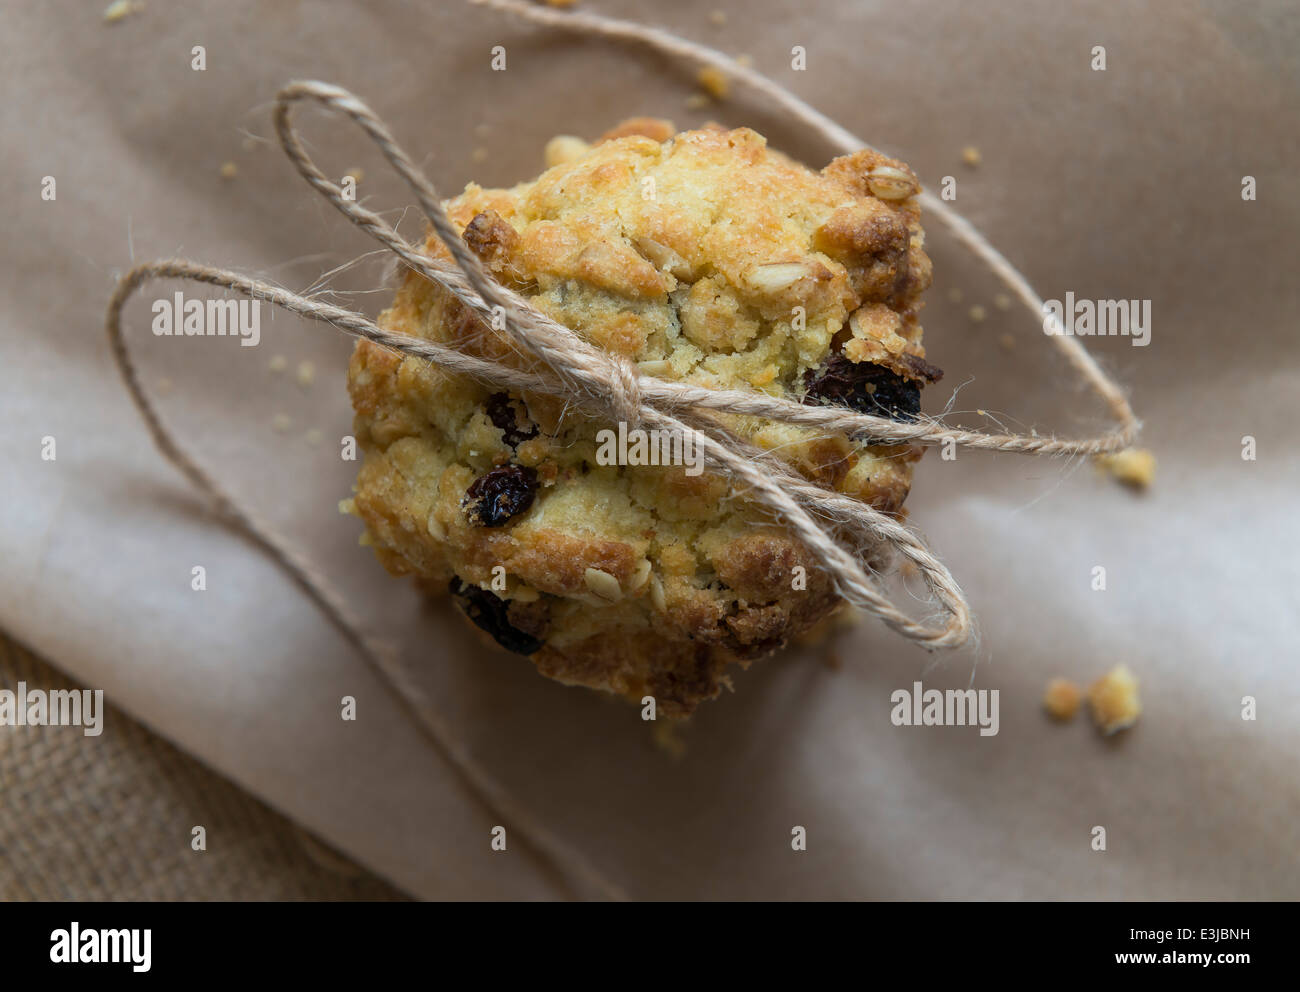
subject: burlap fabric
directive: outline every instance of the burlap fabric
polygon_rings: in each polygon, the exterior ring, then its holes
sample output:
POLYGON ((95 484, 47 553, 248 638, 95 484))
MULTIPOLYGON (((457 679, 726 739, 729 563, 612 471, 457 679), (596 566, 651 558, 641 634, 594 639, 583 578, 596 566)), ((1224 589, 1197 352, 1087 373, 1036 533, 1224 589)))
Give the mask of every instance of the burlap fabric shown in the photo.
MULTIPOLYGON (((0 900, 391 900, 405 898, 396 889, 352 863, 107 703, 102 735, 87 738, 80 727, 0 727, 0 900), (206 827, 207 849, 198 853, 191 849, 191 830, 197 824, 206 827)), ((0 634, 0 687, 14 689, 21 679, 31 689, 49 690, 75 688, 60 673, 8 638, 0 634)))

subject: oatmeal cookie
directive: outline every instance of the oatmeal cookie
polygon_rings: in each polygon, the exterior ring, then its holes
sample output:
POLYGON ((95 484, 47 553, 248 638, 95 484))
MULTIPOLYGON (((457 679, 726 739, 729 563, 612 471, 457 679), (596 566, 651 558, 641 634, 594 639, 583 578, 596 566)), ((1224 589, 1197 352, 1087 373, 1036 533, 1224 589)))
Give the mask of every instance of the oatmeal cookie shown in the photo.
MULTIPOLYGON (((512 394, 361 340, 348 369, 356 436, 365 455, 348 509, 364 521, 366 542, 389 571, 453 596, 467 616, 506 649, 529 656, 543 675, 637 700, 653 695, 661 715, 682 718, 728 683, 726 668, 765 655, 836 610, 842 602, 805 547, 724 478, 680 464, 606 464, 599 451, 606 424, 554 395, 512 394)), ((915 198, 917 179, 904 164, 868 150, 842 157, 817 173, 773 150, 754 130, 713 127, 678 133, 665 121, 635 118, 592 144, 568 136, 547 148, 550 167, 535 180, 507 189, 468 188, 445 205, 466 241, 496 278, 594 345, 635 362, 643 374, 719 389, 751 389, 807 403, 841 404, 860 411, 907 420, 919 411, 920 388, 942 374, 925 360, 918 316, 931 275, 915 198)), ((900 515, 919 447, 865 443, 750 417, 731 416, 727 425, 758 447, 774 451, 810 481, 900 515)), ((498 362, 522 365, 503 333, 489 327, 442 288, 411 272, 379 321, 388 330, 440 342, 498 362)), ((447 249, 430 233, 426 251, 447 260, 447 249)))

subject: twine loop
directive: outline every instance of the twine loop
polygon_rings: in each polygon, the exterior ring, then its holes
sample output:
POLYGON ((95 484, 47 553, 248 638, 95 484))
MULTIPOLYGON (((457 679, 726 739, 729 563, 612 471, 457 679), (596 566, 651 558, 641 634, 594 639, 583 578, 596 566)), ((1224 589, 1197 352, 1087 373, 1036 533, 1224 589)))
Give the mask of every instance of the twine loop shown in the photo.
MULTIPOLYGON (((110 332, 121 355, 120 312, 127 296, 149 277, 180 276, 223 286, 331 324, 342 331, 471 376, 492 386, 545 392, 578 403, 594 415, 692 438, 709 468, 730 478, 738 492, 748 495, 797 536, 831 578, 839 595, 908 639, 931 648, 960 646, 971 637, 972 617, 966 597, 945 566, 910 529, 873 507, 813 484, 772 453, 756 449, 721 426, 714 413, 747 414, 886 443, 953 443, 977 448, 1037 454, 1083 454, 1114 450, 1130 444, 1137 425, 1131 417, 1110 435, 1076 442, 1035 435, 994 434, 951 428, 932 417, 906 423, 835 407, 808 406, 753 390, 717 390, 641 375, 633 363, 598 349, 493 278, 446 214, 435 188, 393 138, 385 123, 359 98, 338 86, 299 80, 278 93, 273 120, 284 151, 307 182, 355 224, 423 276, 439 284, 487 322, 503 329, 524 363, 489 361, 443 344, 386 331, 359 314, 314 301, 240 275, 178 259, 140 266, 125 276, 110 306, 110 332), (292 122, 293 105, 311 100, 356 122, 413 192, 433 230, 451 255, 453 264, 432 257, 402 239, 382 217, 347 196, 310 158, 292 122), (940 623, 930 624, 910 619, 881 592, 879 577, 866 562, 879 559, 884 544, 915 565, 944 615, 940 623)), ((172 441, 158 442, 174 452, 172 441)))

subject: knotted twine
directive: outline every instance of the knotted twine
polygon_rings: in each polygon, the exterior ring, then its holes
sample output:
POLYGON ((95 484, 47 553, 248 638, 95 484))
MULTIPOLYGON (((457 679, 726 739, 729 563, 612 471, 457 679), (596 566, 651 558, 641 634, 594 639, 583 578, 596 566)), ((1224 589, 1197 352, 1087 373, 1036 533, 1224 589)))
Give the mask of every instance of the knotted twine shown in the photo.
MULTIPOLYGON (((813 484, 778 457, 749 444, 719 423, 714 412, 750 415, 882 443, 956 444, 972 448, 1044 455, 1092 455, 1130 447, 1140 426, 1120 389, 1074 337, 1052 336, 1070 363, 1110 409, 1119 425, 1107 434, 1084 440, 963 430, 926 416, 905 423, 840 408, 808 406, 753 391, 717 390, 641 375, 634 364, 601 351, 541 312, 489 274, 444 211, 437 191, 394 139, 383 121, 352 93, 327 83, 293 82, 278 93, 273 119, 282 148, 303 177, 354 224, 507 336, 517 353, 532 360, 524 370, 386 330, 358 313, 311 299, 241 274, 176 258, 137 265, 120 279, 109 301, 106 324, 115 361, 156 445, 212 502, 217 513, 239 528, 279 564, 374 667, 456 767, 479 800, 523 828, 534 847, 554 864, 563 883, 579 881, 610 898, 623 898, 622 892, 534 819, 484 770, 399 661, 395 649, 369 632, 348 601, 259 515, 236 502, 173 440, 144 389, 122 333, 122 309, 135 291, 152 279, 189 279, 241 293, 497 387, 551 394, 576 402, 592 416, 692 439, 708 465, 765 508, 804 543, 845 600, 873 615, 899 634, 928 648, 956 647, 968 641, 973 623, 968 603, 949 571, 910 529, 863 503, 813 484), (291 122, 291 109, 307 99, 348 117, 366 133, 411 191, 454 264, 435 259, 403 240, 383 218, 347 197, 312 161, 291 122), (947 617, 940 626, 928 626, 905 615, 885 597, 865 560, 883 544, 913 564, 947 617)), ((666 54, 717 67, 753 88, 847 154, 870 147, 778 85, 722 54, 659 30, 588 14, 564 13, 511 0, 469 0, 542 23, 645 44, 666 54)), ((973 226, 931 193, 917 196, 1039 318, 1043 303, 1026 280, 973 226)))

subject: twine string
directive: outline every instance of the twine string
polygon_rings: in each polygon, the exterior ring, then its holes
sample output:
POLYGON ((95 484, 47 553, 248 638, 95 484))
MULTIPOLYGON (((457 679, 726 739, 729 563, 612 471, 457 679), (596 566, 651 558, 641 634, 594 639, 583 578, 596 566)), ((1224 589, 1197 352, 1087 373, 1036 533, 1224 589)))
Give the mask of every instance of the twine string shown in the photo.
MULTIPOLYGON (((946 567, 907 529, 865 503, 853 503, 857 533, 902 548, 946 613, 946 622, 935 627, 913 620, 891 603, 863 563, 860 545, 849 550, 808 511, 827 491, 796 482, 791 472, 775 472, 771 463, 761 465, 717 440, 700 424, 692 428, 668 411, 690 406, 686 398, 714 392, 637 374, 631 367, 589 344, 565 326, 542 314, 522 297, 492 279, 446 215, 435 189, 399 146, 382 121, 358 97, 334 85, 301 80, 284 88, 278 96, 274 117, 281 144, 304 178, 354 223, 482 314, 504 316, 504 328, 519 348, 533 353, 554 376, 541 390, 573 400, 611 419, 679 435, 693 434, 707 465, 735 480, 800 538, 830 576, 839 594, 907 638, 933 648, 959 646, 970 637, 972 622, 966 598, 946 567), (378 215, 344 196, 342 189, 327 178, 307 153, 291 121, 292 104, 309 99, 346 116, 360 126, 415 194, 433 229, 455 259, 460 279, 407 244, 378 215)), ((724 394, 733 400, 720 407, 734 413, 764 410, 777 419, 838 419, 838 414, 756 393, 728 390, 724 394)), ((861 416, 857 428, 896 425, 887 418, 861 416)), ((924 436, 933 443, 950 435, 946 428, 931 424, 924 436)), ((476 365, 477 377, 498 386, 504 381, 494 372, 476 365)), ((400 352, 416 355, 411 338, 400 338, 393 346, 400 352)), ((701 405, 719 409, 716 394, 701 405)))

